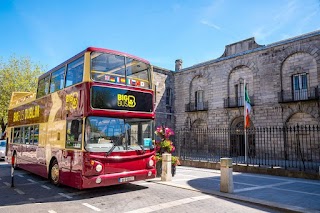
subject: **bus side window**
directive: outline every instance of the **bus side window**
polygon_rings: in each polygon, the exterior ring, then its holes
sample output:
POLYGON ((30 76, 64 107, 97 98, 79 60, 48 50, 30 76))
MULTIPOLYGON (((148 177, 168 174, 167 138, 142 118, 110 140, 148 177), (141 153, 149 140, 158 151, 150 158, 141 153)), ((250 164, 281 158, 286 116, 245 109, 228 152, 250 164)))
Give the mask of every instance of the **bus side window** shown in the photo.
POLYGON ((35 128, 34 131, 34 136, 33 141, 34 139, 33 143, 35 144, 38 144, 39 138, 39 125, 37 125, 33 128, 35 128))
POLYGON ((30 126, 26 126, 25 128, 24 126, 24 130, 23 143, 27 144, 31 144, 33 143, 29 140, 31 139, 30 134, 30 126))
POLYGON ((81 140, 82 124, 82 120, 70 120, 72 121, 67 121, 67 133, 66 148, 75 148, 80 149, 81 147, 81 140))
POLYGON ((65 67, 64 67, 52 73, 51 77, 50 86, 50 93, 52 93, 59 90, 63 89, 64 85, 64 73, 65 67))
POLYGON ((65 87, 67 87, 76 84, 80 82, 82 82, 83 78, 84 60, 84 58, 83 56, 78 59, 72 62, 67 65, 67 69, 65 87))
POLYGON ((39 98, 48 94, 49 92, 49 87, 50 77, 49 75, 44 78, 39 80, 38 85, 37 98, 39 98))
POLYGON ((21 129, 19 126, 18 128, 14 128, 14 133, 13 142, 16 143, 21 143, 21 129))
POLYGON ((36 144, 38 144, 39 130, 39 125, 33 125, 35 126, 31 126, 30 129, 30 144, 38 145, 36 144))

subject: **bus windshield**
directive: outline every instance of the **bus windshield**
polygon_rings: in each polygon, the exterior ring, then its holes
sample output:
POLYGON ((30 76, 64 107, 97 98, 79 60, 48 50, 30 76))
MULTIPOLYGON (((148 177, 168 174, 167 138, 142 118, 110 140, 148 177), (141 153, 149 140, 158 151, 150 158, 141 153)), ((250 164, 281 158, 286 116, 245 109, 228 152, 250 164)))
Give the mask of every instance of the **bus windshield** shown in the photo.
POLYGON ((112 83, 134 86, 146 88, 151 88, 150 79, 150 71, 151 73, 150 65, 140 61, 122 56, 112 54, 96 52, 91 52, 91 76, 92 80, 96 81, 112 83))
POLYGON ((152 131, 153 121, 150 119, 138 119, 134 118, 122 119, 117 118, 101 117, 91 116, 86 119, 85 134, 85 150, 92 152, 105 152, 110 153, 115 151, 138 150, 153 149, 152 136, 152 131))

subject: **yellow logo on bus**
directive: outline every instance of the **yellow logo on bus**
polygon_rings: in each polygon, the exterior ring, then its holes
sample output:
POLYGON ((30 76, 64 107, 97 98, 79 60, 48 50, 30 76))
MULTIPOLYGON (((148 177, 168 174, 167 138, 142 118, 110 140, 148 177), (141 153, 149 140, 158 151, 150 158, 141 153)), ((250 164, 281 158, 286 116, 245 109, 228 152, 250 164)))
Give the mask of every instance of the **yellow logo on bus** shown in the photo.
POLYGON ((119 108, 120 107, 127 107, 134 108, 136 105, 135 96, 131 95, 128 95, 118 94, 117 99, 119 108))
POLYGON ((68 94, 66 96, 66 110, 76 109, 78 106, 78 92, 72 92, 74 93, 68 94))
POLYGON ((38 118, 40 114, 40 106, 38 105, 34 106, 32 106, 26 109, 15 112, 14 111, 13 118, 13 122, 15 122, 29 119, 38 118))

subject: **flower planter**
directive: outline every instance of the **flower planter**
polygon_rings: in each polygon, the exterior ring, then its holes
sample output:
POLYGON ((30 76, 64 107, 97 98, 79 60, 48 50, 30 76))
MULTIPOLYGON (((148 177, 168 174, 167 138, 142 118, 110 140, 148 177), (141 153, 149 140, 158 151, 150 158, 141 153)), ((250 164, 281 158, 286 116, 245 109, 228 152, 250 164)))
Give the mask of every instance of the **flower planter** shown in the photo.
POLYGON ((169 128, 163 127, 165 126, 161 126, 156 129, 155 133, 160 139, 161 137, 161 141, 155 141, 156 156, 155 157, 156 161, 156 165, 157 177, 161 177, 162 171, 162 155, 166 153, 166 154, 170 154, 171 158, 171 169, 172 177, 175 175, 176 171, 176 165, 179 165, 179 160, 177 156, 172 156, 172 154, 175 150, 175 147, 170 139, 170 136, 174 135, 174 132, 169 128))

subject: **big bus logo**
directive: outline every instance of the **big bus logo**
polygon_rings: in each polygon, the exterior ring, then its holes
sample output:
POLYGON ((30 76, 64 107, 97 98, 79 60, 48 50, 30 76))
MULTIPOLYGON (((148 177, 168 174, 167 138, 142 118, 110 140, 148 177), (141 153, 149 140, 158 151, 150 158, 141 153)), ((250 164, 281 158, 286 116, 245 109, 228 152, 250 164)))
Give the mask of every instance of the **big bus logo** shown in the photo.
POLYGON ((38 105, 34 106, 33 106, 26 109, 15 112, 14 113, 13 118, 13 122, 17 122, 19 121, 31 119, 36 118, 38 118, 40 114, 40 106, 38 105))
POLYGON ((76 92, 72 92, 74 93, 68 94, 66 96, 66 110, 76 109, 78 106, 78 93, 76 92))
POLYGON ((120 107, 127 107, 134 108, 136 105, 135 97, 132 95, 128 95, 118 94, 117 98, 118 104, 116 104, 120 107))

